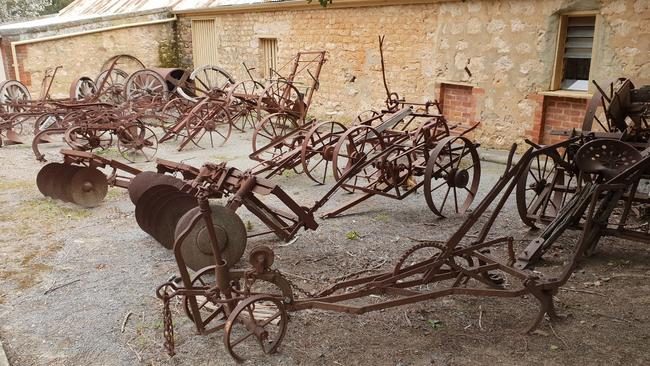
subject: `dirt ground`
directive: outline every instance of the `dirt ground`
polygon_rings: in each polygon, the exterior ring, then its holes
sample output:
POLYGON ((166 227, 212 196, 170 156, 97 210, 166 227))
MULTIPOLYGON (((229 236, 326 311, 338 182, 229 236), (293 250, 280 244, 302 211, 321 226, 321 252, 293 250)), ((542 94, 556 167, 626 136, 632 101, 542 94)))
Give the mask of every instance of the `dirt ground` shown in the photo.
MULTIPOLYGON (((35 177, 42 164, 36 161, 28 144, 0 148, 0 336, 12 365, 224 365, 235 364, 224 349, 221 332, 199 337, 176 300, 173 304, 177 355, 169 359, 162 346, 162 304, 155 296, 155 289, 178 271, 172 254, 141 230, 134 219, 134 209, 125 190, 111 188, 104 203, 96 209, 85 209, 43 197, 36 188, 35 177)), ((321 311, 293 312, 288 331, 277 355, 254 355, 245 363, 263 365, 358 365, 569 364, 573 365, 650 364, 650 246, 616 239, 602 239, 599 253, 585 262, 554 300, 566 319, 552 323, 546 321, 534 335, 522 334, 539 309, 531 299, 501 299, 450 297, 358 316, 321 311)), ((366 269, 389 270, 403 251, 416 244, 412 239, 446 240, 463 221, 463 216, 437 220, 428 209, 421 193, 399 202, 375 196, 342 217, 320 221, 317 231, 302 231, 294 242, 286 244, 269 235, 250 239, 248 248, 258 244, 270 245, 276 252, 275 267, 305 290, 323 289, 343 275, 366 269)), ((157 156, 198 166, 204 161, 227 160, 241 168, 251 165, 246 158, 250 144, 250 134, 236 134, 226 146, 213 150, 190 150, 177 154, 174 143, 161 145, 157 156)), ((521 249, 534 235, 518 220, 513 196, 492 229, 492 236, 513 235, 521 249)), ((286 174, 276 180, 300 203, 308 206, 328 188, 315 186, 302 175, 286 174)), ((564 235, 543 270, 559 268, 577 234, 564 235)), ((493 184, 505 166, 484 162, 480 199, 493 184)), ((46 147, 47 159, 55 162, 60 143, 46 147)), ((349 198, 344 194, 336 194, 328 208, 349 198)), ((243 220, 259 228, 249 214, 243 214, 243 220)), ((137 166, 153 170, 153 162, 137 166)))

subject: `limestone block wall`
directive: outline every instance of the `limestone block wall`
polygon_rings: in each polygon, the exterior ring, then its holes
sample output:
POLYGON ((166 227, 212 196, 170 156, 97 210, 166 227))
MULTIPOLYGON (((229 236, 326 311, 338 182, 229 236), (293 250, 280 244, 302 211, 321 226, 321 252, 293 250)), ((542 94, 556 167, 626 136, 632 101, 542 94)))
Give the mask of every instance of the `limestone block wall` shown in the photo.
MULTIPOLYGON (((130 54, 140 59, 146 66, 153 67, 159 66, 159 47, 162 42, 171 42, 174 34, 173 23, 162 23, 107 31, 20 45, 16 46, 16 51, 21 81, 26 84, 35 98, 40 92, 42 79, 46 68, 61 65, 62 69, 58 71, 50 94, 54 97, 68 97, 71 83, 80 76, 87 76, 95 79, 99 73, 103 63, 112 56, 120 54, 130 54)), ((8 68, 11 74, 7 77, 15 78, 13 68, 8 68)), ((6 40, 7 45, 3 44, 3 50, 10 49, 8 40, 6 40)), ((142 21, 147 19, 133 19, 132 22, 142 21)), ((65 34, 64 30, 57 34, 65 34)))
MULTIPOLYGON (((570 11, 599 9, 600 13, 598 38, 595 43, 597 49, 593 77, 602 81, 614 76, 629 76, 638 84, 650 83, 650 2, 643 0, 469 0, 415 5, 395 5, 352 8, 215 14, 218 41, 213 47, 220 65, 229 70, 239 79, 247 78, 241 65, 242 61, 260 70, 260 38, 277 38, 280 66, 300 50, 327 50, 329 59, 323 69, 320 89, 315 95, 310 114, 318 117, 348 121, 362 110, 382 107, 385 96, 381 78, 377 35, 386 34, 385 50, 387 78, 391 89, 410 100, 419 102, 442 97, 435 94, 441 83, 452 81, 474 86, 482 95, 474 101, 475 119, 482 123, 475 135, 479 142, 489 147, 508 148, 513 141, 544 133, 543 100, 539 93, 549 91, 556 49, 559 14, 570 11)), ((183 18, 179 29, 184 62, 191 63, 191 28, 189 19, 183 18)))

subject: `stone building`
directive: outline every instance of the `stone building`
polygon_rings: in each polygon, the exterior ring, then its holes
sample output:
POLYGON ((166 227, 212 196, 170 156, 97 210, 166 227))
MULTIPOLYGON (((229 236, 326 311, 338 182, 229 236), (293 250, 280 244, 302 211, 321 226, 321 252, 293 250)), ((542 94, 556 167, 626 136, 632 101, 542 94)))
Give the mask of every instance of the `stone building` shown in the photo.
MULTIPOLYGON (((386 35, 385 48, 387 78, 391 90, 412 101, 440 100, 448 120, 463 124, 481 122, 474 137, 485 146, 503 148, 524 138, 545 143, 552 141, 551 130, 579 127, 593 89, 590 79, 603 82, 613 77, 627 76, 639 84, 650 84, 650 0, 336 0, 326 9, 304 0, 272 1, 238 0, 145 0, 130 3, 148 3, 149 10, 125 8, 118 16, 96 10, 114 4, 122 5, 126 0, 77 0, 59 16, 82 9, 81 14, 96 14, 100 19, 75 26, 66 24, 65 29, 77 29, 79 35, 34 43, 15 43, 16 36, 0 27, 4 67, 7 77, 19 76, 34 87, 39 73, 46 66, 61 63, 72 74, 97 71, 101 61, 116 53, 130 53, 143 58, 149 66, 160 62, 160 46, 168 44, 178 53, 178 63, 185 67, 207 63, 216 64, 230 71, 239 79, 247 78, 242 62, 255 69, 261 78, 269 65, 281 65, 301 50, 327 50, 328 58, 321 75, 320 86, 309 113, 320 118, 350 121, 359 111, 382 106, 385 94, 381 78, 377 35, 386 35), (125 29, 111 24, 133 24, 125 29), (84 29, 96 29, 84 35, 84 29)), ((46 30, 20 35, 21 39, 61 32, 48 26, 46 30)))

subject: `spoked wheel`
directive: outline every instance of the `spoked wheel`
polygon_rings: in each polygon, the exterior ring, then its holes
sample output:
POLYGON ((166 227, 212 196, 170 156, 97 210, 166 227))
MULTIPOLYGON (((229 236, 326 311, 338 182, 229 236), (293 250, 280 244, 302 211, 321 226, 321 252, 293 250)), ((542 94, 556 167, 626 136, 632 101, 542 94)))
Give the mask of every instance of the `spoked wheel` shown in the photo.
MULTIPOLYGON (((445 248, 441 244, 433 242, 427 242, 418 244, 405 251, 398 260, 393 270, 393 274, 396 275, 413 269, 418 266, 420 266, 425 263, 425 261, 431 262, 437 259, 445 248)), ((420 276, 427 272, 429 268, 428 266, 423 266, 423 271, 419 272, 420 276)), ((444 268, 439 268, 439 271, 450 270, 446 265, 444 268)), ((402 280, 410 280, 411 278, 402 280)))
POLYGON ((330 121, 316 124, 308 133, 302 143, 301 156, 301 163, 305 174, 311 179, 318 184, 325 184, 326 178, 330 168, 334 153, 334 149, 340 137, 344 134, 347 129, 344 125, 338 122, 330 121))
POLYGON ((262 94, 265 88, 261 83, 254 80, 244 80, 234 85, 229 91, 227 99, 230 103, 230 107, 234 111, 233 116, 233 124, 235 128, 242 132, 247 128, 255 128, 261 117, 257 112, 257 101, 260 94, 262 94))
POLYGON ((169 90, 163 77, 155 71, 148 69, 142 69, 144 70, 139 70, 130 75, 126 81, 126 96, 128 101, 150 102, 164 100, 168 95, 169 90))
POLYGON ((284 113, 277 113, 266 116, 256 128, 253 134, 252 141, 253 154, 258 160, 269 161, 276 160, 287 152, 298 147, 303 140, 297 141, 294 131, 299 128, 297 122, 296 118, 292 115, 284 113))
POLYGON ((162 123, 162 128, 166 131, 168 127, 175 124, 189 112, 194 106, 192 103, 180 98, 174 98, 165 104, 159 115, 162 123))
POLYGON ((111 146, 112 142, 112 131, 108 129, 91 128, 84 126, 76 126, 71 128, 70 128, 65 132, 64 139, 69 146, 75 150, 86 151, 92 151, 96 149, 101 149, 103 150, 111 146))
POLYGON ((187 138, 183 142, 179 148, 179 151, 191 141, 196 146, 202 148, 212 148, 221 146, 227 142, 232 132, 232 122, 229 111, 220 103, 209 101, 199 105, 188 114, 185 127, 186 127, 187 138))
POLYGON ((368 124, 375 126, 380 123, 383 122, 383 118, 379 117, 381 115, 378 111, 371 109, 360 112, 353 121, 353 125, 368 124))
POLYGON ((259 96, 257 104, 257 112, 258 116, 262 116, 263 112, 267 112, 272 114, 277 113, 283 113, 292 116, 296 121, 305 119, 306 106, 303 99, 303 96, 293 84, 283 80, 278 80, 273 82, 265 88, 264 92, 259 96))
POLYGON ((0 106, 4 107, 5 112, 10 113, 20 112, 20 111, 24 110, 24 104, 31 100, 31 96, 26 86, 17 80, 8 80, 0 83, 0 106))
POLYGON ((413 174, 413 167, 412 154, 408 148, 397 146, 389 153, 383 156, 380 164, 381 176, 381 181, 383 182, 392 188, 398 188, 407 185, 408 180, 413 174))
POLYGON ((94 81, 90 78, 85 76, 77 79, 71 84, 70 91, 70 100, 83 101, 93 99, 97 92, 97 89, 94 81))
POLYGON ((275 353, 285 335, 288 322, 288 315, 281 300, 267 295, 254 295, 239 302, 228 318, 224 330, 224 344, 230 355, 239 362, 243 361, 242 352, 252 351, 253 348, 261 347, 263 354, 271 354, 275 353))
POLYGON ((105 70, 100 73, 95 80, 95 84, 100 101, 116 105, 120 105, 126 101, 126 96, 125 91, 126 81, 128 77, 128 73, 120 69, 115 68, 111 70, 105 70))
MULTIPOLYGON (((210 298, 202 295, 198 295, 194 297, 196 301, 196 309, 191 303, 190 296, 184 296, 182 299, 184 312, 193 323, 196 323, 195 311, 199 312, 201 321, 206 332, 210 332, 221 329, 225 326, 226 320, 226 316, 223 304, 215 302, 215 299, 220 299, 218 291, 210 298), (214 323, 214 325, 208 327, 209 323, 214 323)), ((191 282, 192 288, 208 289, 215 286, 216 282, 215 277, 215 266, 207 266, 196 273, 191 282)))
POLYGON ((125 54, 119 54, 121 55, 116 55, 108 59, 101 67, 101 71, 105 71, 111 69, 111 68, 125 70, 129 72, 136 70, 143 69, 146 67, 142 61, 135 57, 131 55, 125 54))
MULTIPOLYGON (((341 136, 334 149, 332 164, 334 177, 337 181, 341 179, 344 174, 359 164, 363 165, 367 161, 378 154, 385 149, 385 144, 379 132, 370 126, 360 125, 349 129, 341 136)), ((351 177, 347 177, 350 186, 357 186, 360 180, 364 186, 377 179, 378 169, 370 164, 365 164, 364 167, 351 177)), ((341 186, 345 189, 345 186, 341 186)))
POLYGON ((536 221, 548 222, 554 219, 567 200, 575 190, 577 180, 576 175, 566 172, 554 154, 539 153, 533 157, 527 169, 527 173, 519 178, 516 188, 516 197, 517 209, 522 222, 532 228, 537 228, 536 221))
POLYGON ((225 70, 213 65, 204 65, 192 71, 188 78, 188 84, 177 89, 178 94, 189 101, 196 102, 201 98, 208 96, 214 99, 223 99, 227 94, 228 88, 235 84, 234 78, 225 70))
POLYGON ((618 78, 607 82, 602 91, 598 87, 588 104, 587 111, 584 118, 582 128, 583 131, 594 131, 601 130, 607 132, 625 132, 629 127, 626 123, 625 114, 621 113, 621 99, 626 99, 630 98, 629 91, 635 87, 628 78, 618 78))
POLYGON ((24 124, 32 118, 30 115, 27 115, 15 114, 8 119, 9 124, 11 128, 9 129, 14 133, 20 135, 22 135, 25 130, 24 128, 24 124))
POLYGON ((118 141, 117 148, 121 155, 127 160, 134 163, 141 162, 147 162, 153 160, 156 154, 158 145, 158 140, 156 134, 151 128, 138 124, 133 124, 133 125, 122 127, 117 131, 118 141))
POLYGON ((425 172, 424 189, 426 202, 433 213, 440 217, 445 217, 451 213, 464 213, 472 203, 478 191, 480 176, 480 164, 479 157, 474 144, 466 138, 461 136, 451 136, 440 141, 429 157, 425 172))

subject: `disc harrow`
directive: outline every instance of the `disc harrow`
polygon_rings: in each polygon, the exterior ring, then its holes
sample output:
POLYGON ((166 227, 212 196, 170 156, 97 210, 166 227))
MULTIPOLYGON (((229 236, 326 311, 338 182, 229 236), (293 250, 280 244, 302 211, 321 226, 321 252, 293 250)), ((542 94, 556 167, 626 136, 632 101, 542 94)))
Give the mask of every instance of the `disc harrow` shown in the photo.
POLYGON ((44 196, 72 203, 89 208, 98 206, 106 196, 109 186, 115 186, 127 189, 132 176, 139 174, 140 170, 134 168, 114 160, 104 158, 87 152, 71 150, 60 150, 64 158, 63 163, 54 162, 46 164, 39 172, 36 179, 38 189, 44 196), (98 169, 111 168, 111 172, 106 174, 98 169))

